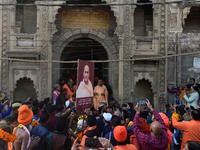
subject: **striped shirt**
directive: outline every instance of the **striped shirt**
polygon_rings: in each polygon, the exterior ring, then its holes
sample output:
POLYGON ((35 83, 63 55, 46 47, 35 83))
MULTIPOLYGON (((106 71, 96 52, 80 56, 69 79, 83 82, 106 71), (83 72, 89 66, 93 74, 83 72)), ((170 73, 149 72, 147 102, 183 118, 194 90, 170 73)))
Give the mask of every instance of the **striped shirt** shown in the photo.
POLYGON ((142 150, 166 150, 168 145, 168 140, 167 129, 164 122, 159 114, 154 110, 152 112, 154 115, 154 119, 161 123, 163 129, 162 130, 161 135, 157 137, 150 134, 146 134, 142 132, 141 131, 139 125, 139 113, 136 113, 136 114, 133 121, 133 131, 135 134, 138 140, 142 146, 142 150))

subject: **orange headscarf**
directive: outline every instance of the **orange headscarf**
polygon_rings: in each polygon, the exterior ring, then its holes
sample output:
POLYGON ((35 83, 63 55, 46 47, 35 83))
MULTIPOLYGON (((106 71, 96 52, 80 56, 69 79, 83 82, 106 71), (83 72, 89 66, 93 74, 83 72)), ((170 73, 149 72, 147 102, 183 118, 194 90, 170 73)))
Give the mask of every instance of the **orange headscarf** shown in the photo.
POLYGON ((169 129, 169 118, 163 113, 159 113, 163 120, 167 128, 167 132, 168 138, 169 139, 168 146, 167 150, 170 150, 170 145, 172 142, 172 134, 170 130, 169 129))

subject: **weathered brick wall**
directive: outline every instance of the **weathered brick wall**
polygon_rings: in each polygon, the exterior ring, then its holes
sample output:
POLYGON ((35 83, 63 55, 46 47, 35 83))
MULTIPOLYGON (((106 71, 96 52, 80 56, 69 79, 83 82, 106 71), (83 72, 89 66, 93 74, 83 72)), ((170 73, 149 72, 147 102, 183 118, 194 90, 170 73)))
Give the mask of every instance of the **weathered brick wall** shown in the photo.
MULTIPOLYGON (((181 80, 182 82, 189 81, 189 78, 192 77, 198 80, 196 81, 198 82, 200 81, 200 77, 199 72, 200 74, 200 69, 194 68, 194 57, 196 57, 200 58, 200 55, 198 54, 199 55, 195 54, 197 55, 193 55, 183 56, 181 58, 181 80)), ((200 33, 189 33, 185 34, 186 33, 182 34, 179 40, 180 40, 180 46, 179 44, 182 53, 189 53, 199 51, 200 42, 199 44, 200 38, 200 33)))

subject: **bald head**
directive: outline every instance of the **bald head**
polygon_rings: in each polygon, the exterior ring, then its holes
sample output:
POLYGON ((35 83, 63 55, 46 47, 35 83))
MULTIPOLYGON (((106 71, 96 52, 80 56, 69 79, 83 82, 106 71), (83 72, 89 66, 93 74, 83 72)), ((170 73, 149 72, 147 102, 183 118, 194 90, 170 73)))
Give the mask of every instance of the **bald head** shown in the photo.
POLYGON ((153 134, 155 136, 159 136, 160 135, 162 131, 162 127, 161 123, 157 121, 153 121, 150 127, 151 129, 151 134, 153 134))

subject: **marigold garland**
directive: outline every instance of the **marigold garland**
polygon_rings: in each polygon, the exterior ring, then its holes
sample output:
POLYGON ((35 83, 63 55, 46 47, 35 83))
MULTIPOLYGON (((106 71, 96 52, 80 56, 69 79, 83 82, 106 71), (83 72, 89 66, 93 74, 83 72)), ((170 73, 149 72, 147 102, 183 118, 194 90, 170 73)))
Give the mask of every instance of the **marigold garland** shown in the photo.
POLYGON ((12 143, 17 139, 17 135, 14 133, 10 134, 10 133, 3 131, 5 130, 0 129, 0 138, 5 141, 8 142, 12 142, 12 143))
MULTIPOLYGON (((81 119, 83 119, 83 115, 81 115, 80 117, 79 115, 78 121, 81 119)), ((87 119, 87 115, 84 115, 84 119, 86 120, 87 119)))
POLYGON ((38 120, 34 120, 32 123, 32 127, 37 127, 35 126, 39 125, 39 121, 38 120))

